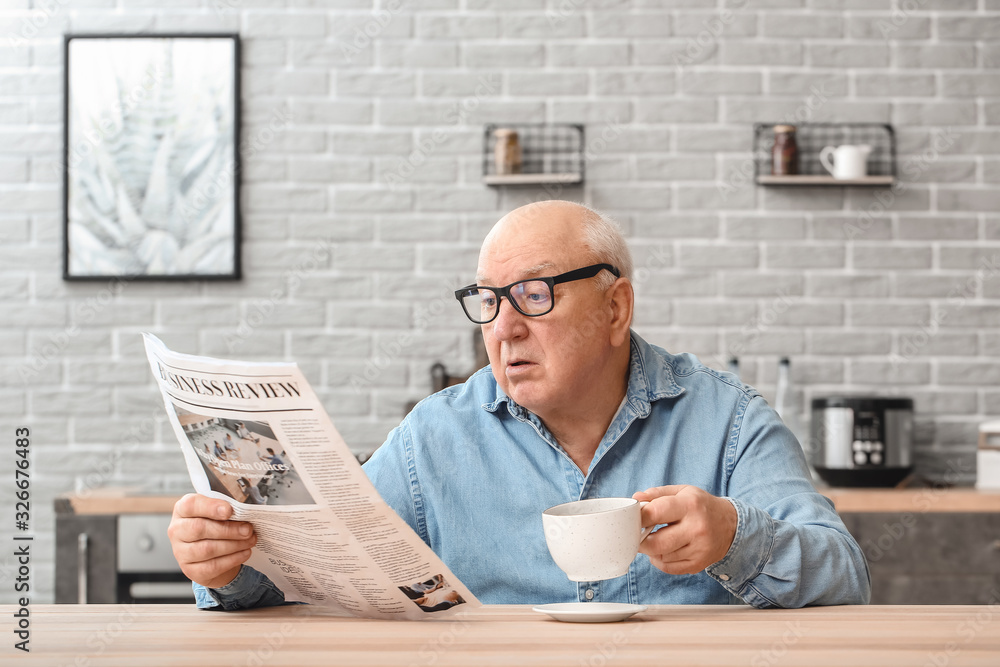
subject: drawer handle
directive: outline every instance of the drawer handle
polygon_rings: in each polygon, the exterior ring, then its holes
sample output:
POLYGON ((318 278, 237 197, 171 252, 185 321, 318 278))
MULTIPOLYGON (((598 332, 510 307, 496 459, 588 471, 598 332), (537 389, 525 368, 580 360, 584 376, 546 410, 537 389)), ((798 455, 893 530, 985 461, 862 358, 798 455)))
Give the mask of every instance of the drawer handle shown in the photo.
POLYGON ((80 533, 78 536, 78 556, 77 560, 78 570, 78 604, 88 604, 88 571, 89 539, 87 533, 80 533))

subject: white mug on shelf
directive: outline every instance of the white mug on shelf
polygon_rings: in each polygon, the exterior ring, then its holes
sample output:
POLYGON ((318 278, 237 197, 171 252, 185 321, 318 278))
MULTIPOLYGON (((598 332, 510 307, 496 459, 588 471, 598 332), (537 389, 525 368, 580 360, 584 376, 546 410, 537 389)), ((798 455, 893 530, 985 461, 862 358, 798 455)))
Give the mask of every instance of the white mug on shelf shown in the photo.
POLYGON ((872 148, 868 145, 842 145, 837 147, 829 146, 822 149, 819 158, 822 165, 837 179, 857 179, 864 178, 867 174, 867 160, 872 148))

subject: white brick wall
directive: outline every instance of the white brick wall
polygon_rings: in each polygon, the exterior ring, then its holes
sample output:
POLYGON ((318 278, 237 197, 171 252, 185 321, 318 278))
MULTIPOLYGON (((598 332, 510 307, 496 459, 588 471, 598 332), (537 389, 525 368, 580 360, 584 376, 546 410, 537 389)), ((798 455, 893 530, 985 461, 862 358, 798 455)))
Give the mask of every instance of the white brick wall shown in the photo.
MULTIPOLYGON (((24 424, 34 429, 35 526, 51 526, 51 496, 95 480, 113 485, 184 480, 172 433, 158 422, 162 409, 145 371, 138 331, 152 330, 182 351, 298 360, 319 390, 353 448, 370 451, 400 419, 403 404, 428 392, 430 364, 443 358, 453 372, 471 371, 473 327, 464 323, 448 290, 474 276, 475 249, 491 223, 511 206, 546 196, 545 190, 496 191, 478 183, 482 121, 574 121, 588 124, 591 157, 586 187, 561 191, 616 214, 631 237, 640 269, 637 329, 654 341, 720 366, 737 349, 745 377, 771 395, 778 356, 788 354, 804 400, 836 390, 914 395, 921 424, 918 463, 929 474, 957 467, 970 482, 976 423, 1000 411, 1000 282, 993 259, 1000 259, 1000 4, 993 0, 781 0, 776 2, 728 0, 463 0, 292 0, 67 0, 55 3, 20 0, 0 8, 0 238, 0 443, 24 424), (61 281, 61 197, 59 176, 63 32, 86 31, 238 31, 243 35, 244 138, 260 140, 244 167, 245 280, 238 284, 66 284, 61 281), (749 155, 751 124, 800 112, 818 88, 826 99, 809 110, 812 120, 895 122, 905 188, 883 212, 867 217, 880 191, 853 189, 763 189, 736 180, 749 155), (155 473, 116 453, 131 447, 152 457, 155 473), (290 114, 287 129, 266 140, 263 131, 276 114, 290 114), (955 137, 943 151, 931 148, 947 129, 955 137), (140 451, 130 443, 145 429, 140 451)), ((38 600, 52 599, 52 536, 40 534, 35 563, 38 600)), ((10 558, 0 558, 0 602, 10 601, 10 558)), ((0 513, 11 517, 9 494, 3 495, 0 513)))

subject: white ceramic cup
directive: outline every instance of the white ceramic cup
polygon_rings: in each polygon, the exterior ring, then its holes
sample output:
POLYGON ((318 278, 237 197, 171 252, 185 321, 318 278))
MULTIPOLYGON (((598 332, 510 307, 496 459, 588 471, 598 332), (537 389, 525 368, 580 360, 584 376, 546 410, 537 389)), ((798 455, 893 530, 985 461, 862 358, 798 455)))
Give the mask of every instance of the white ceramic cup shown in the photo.
POLYGON ((626 574, 638 551, 639 544, 648 536, 652 528, 642 528, 641 507, 648 503, 629 498, 596 498, 571 502, 552 507, 544 511, 542 517, 545 536, 549 550, 555 562, 566 574, 571 581, 581 582, 611 579, 626 574))
POLYGON ((827 146, 820 153, 820 163, 837 179, 853 179, 864 178, 867 174, 867 160, 871 150, 870 145, 842 145, 837 147, 827 146))

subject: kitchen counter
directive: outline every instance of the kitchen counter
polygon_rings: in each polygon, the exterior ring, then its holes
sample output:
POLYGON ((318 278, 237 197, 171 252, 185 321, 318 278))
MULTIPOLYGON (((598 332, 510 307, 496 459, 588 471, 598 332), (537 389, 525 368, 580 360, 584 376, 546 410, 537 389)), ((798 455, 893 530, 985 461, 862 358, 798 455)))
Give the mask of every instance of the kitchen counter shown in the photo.
MULTIPOLYGON (((820 607, 797 610, 759 610, 741 606, 655 606, 625 622, 593 624, 559 623, 524 606, 491 605, 459 616, 433 621, 383 621, 323 617, 308 607, 290 606, 242 612, 202 612, 191 606, 149 605, 37 605, 30 608, 30 651, 15 659, 24 663, 157 667, 161 666, 251 664, 299 666, 337 664, 364 665, 668 665, 902 665, 995 666, 1000 658, 1000 599, 989 606, 820 607)), ((0 615, 10 619, 16 607, 0 605, 0 615)))
POLYGON ((833 501, 838 513, 887 512, 979 512, 996 513, 1000 512, 1000 489, 993 491, 986 491, 969 488, 949 488, 945 489, 925 488, 917 489, 823 488, 818 490, 833 501))
MULTIPOLYGON (((992 591, 1000 588, 1000 493, 969 489, 825 489, 819 490, 833 500, 845 524, 865 552, 872 573, 873 604, 980 604, 988 602, 992 591)), ((57 538, 56 602, 75 602, 80 599, 78 542, 80 534, 87 534, 91 556, 86 567, 90 583, 87 600, 94 604, 129 600, 120 596, 132 585, 115 568, 120 520, 125 517, 147 514, 149 539, 169 550, 164 534, 177 496, 133 496, 129 490, 106 490, 81 496, 67 495, 57 499, 57 538)), ((177 582, 185 582, 178 569, 174 574, 177 582)), ((126 546, 136 541, 122 540, 126 546)))
POLYGON ((820 490, 833 500, 844 523, 864 552, 869 565, 872 585, 872 604, 885 605, 932 604, 986 604, 1000 595, 1000 491, 986 491, 969 488, 863 489, 828 489, 820 490))
POLYGON ((172 514, 174 505, 184 494, 157 494, 143 493, 140 489, 126 488, 103 488, 84 493, 68 493, 57 496, 55 500, 55 512, 82 515, 154 514, 172 514))
POLYGON ((85 493, 68 493, 55 497, 55 601, 59 603, 111 603, 138 600, 145 602, 166 602, 172 599, 188 605, 193 601, 190 584, 173 558, 167 532, 174 505, 184 492, 175 489, 150 492, 137 488, 99 488, 85 493))
MULTIPOLYGON (((820 488, 819 492, 833 500, 838 512, 1000 512, 1000 489, 987 491, 965 488, 933 489, 820 488)), ((143 495, 129 489, 101 489, 85 494, 63 494, 56 499, 56 511, 85 515, 120 514, 133 513, 159 513, 172 514, 174 505, 182 494, 143 495)))

